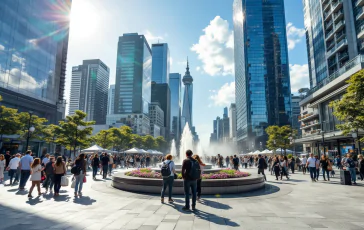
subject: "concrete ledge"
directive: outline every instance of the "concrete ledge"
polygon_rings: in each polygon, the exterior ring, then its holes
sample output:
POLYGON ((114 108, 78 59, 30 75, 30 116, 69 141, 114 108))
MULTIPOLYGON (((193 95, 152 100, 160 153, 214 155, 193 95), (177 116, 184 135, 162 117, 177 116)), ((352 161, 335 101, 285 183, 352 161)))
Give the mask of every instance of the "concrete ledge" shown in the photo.
MULTIPOLYGON (((210 179, 202 180, 202 194, 210 195, 221 194, 233 194, 247 192, 252 191, 263 188, 265 186, 265 182, 263 176, 258 174, 247 177, 227 179, 210 179)), ((127 176, 123 173, 118 173, 113 176, 112 181, 112 186, 115 188, 126 191, 142 193, 149 193, 158 194, 161 192, 163 181, 160 179, 142 178, 127 176)), ((173 187, 173 195, 180 195, 184 194, 183 184, 183 180, 175 180, 173 187)))

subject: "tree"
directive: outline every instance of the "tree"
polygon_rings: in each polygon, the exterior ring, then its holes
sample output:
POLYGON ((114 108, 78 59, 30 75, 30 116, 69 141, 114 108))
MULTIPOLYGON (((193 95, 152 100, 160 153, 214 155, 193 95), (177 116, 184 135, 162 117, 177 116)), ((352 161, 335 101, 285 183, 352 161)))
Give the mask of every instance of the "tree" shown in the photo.
POLYGON ((98 145, 105 149, 109 149, 109 148, 113 147, 114 139, 113 133, 111 129, 107 129, 109 130, 102 130, 94 136, 92 138, 93 141, 98 145))
POLYGON ((27 140, 28 134, 31 139, 35 139, 42 140, 44 133, 43 133, 46 127, 45 123, 49 121, 47 119, 38 117, 37 115, 31 114, 28 112, 22 112, 18 114, 18 118, 20 123, 20 127, 17 133, 21 136, 19 137, 27 140), (34 132, 29 133, 29 127, 35 127, 34 132))
POLYGON ((143 139, 140 135, 134 134, 132 134, 132 147, 139 148, 143 148, 143 139))
POLYGON ((87 114, 80 110, 76 110, 74 115, 67 116, 65 121, 60 121, 56 129, 59 134, 59 138, 57 139, 57 143, 64 145, 68 149, 73 150, 75 157, 76 153, 76 150, 78 146, 84 147, 90 144, 90 140, 89 136, 92 134, 93 128, 90 126, 96 123, 93 121, 84 121, 87 115, 87 114))
POLYGON ((145 150, 151 149, 155 149, 156 147, 156 142, 153 136, 149 135, 145 135, 147 136, 142 137, 143 148, 147 149, 145 150))
POLYGON ((42 140, 43 140, 47 143, 51 144, 51 153, 55 153, 55 144, 59 134, 58 133, 58 126, 53 124, 49 124, 51 125, 47 125, 43 130, 43 135, 42 140))
MULTIPOLYGON (((0 108, 0 148, 2 143, 3 137, 3 135, 12 135, 17 133, 20 128, 20 123, 19 119, 17 115, 17 109, 8 108, 5 106, 1 105, 0 108)), ((0 103, 2 100, 2 98, 0 94, 0 103)))
POLYGON ((155 139, 156 145, 156 150, 163 152, 166 151, 167 147, 168 149, 168 145, 167 141, 165 141, 164 137, 160 136, 159 136, 155 139))
MULTIPOLYGON (((340 100, 332 101, 330 104, 334 111, 333 113, 337 118, 339 120, 345 123, 337 125, 338 129, 342 130, 344 135, 348 135, 352 132, 357 132, 361 129, 364 129, 364 70, 363 70, 351 76, 347 82, 349 85, 346 92, 340 100)), ((360 141, 364 141, 364 137, 362 137, 360 141)))
POLYGON ((293 137, 296 135, 297 131, 292 129, 291 126, 287 125, 285 126, 280 126, 282 127, 276 126, 271 126, 267 127, 265 131, 268 134, 269 138, 267 142, 267 146, 270 150, 274 150, 274 151, 278 148, 284 149, 285 155, 286 153, 286 149, 290 147, 291 147, 292 143, 290 143, 289 137, 293 137))

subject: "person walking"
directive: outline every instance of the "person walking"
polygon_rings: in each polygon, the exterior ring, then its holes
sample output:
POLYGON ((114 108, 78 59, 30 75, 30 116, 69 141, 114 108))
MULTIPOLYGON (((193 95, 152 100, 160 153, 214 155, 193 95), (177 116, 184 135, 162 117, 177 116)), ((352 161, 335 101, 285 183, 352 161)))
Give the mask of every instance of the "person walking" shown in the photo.
POLYGON ((306 164, 306 168, 308 168, 310 173, 310 175, 312 182, 316 182, 316 160, 311 152, 309 159, 308 157, 308 159, 306 164))
POLYGON ((0 184, 4 183, 4 172, 7 167, 6 166, 6 162, 5 158, 3 154, 0 154, 0 184))
POLYGON ((49 192, 48 191, 48 188, 52 193, 54 182, 54 165, 55 161, 54 156, 53 156, 49 158, 49 163, 48 161, 45 165, 45 169, 44 169, 46 176, 46 178, 44 182, 45 193, 49 192))
POLYGON ((280 180, 279 179, 281 168, 280 161, 278 157, 275 157, 275 160, 273 162, 273 167, 272 167, 274 171, 276 178, 276 180, 280 180))
POLYGON ((351 178, 352 181, 354 185, 358 184, 356 182, 356 166, 351 154, 347 154, 346 162, 345 163, 349 172, 350 172, 351 178))
POLYGON ((306 163, 307 165, 307 160, 306 156, 302 156, 304 157, 301 159, 301 166, 303 174, 306 174, 306 168, 307 170, 306 163))
POLYGON ((9 165, 10 161, 12 157, 10 154, 10 151, 6 151, 4 158, 5 158, 5 170, 9 165))
POLYGON ((114 159, 112 155, 110 155, 109 158, 109 165, 108 166, 109 176, 111 176, 113 167, 114 165, 114 159))
POLYGON ((45 167, 45 166, 50 160, 50 154, 46 154, 44 158, 42 160, 42 166, 45 167))
POLYGON ((101 159, 103 175, 103 179, 106 179, 107 178, 108 168, 109 163, 110 159, 107 155, 107 153, 103 153, 103 155, 101 159))
POLYGON ((296 164, 295 159, 293 156, 291 159, 290 166, 292 174, 294 174, 295 168, 295 162, 296 164))
MULTIPOLYGON (((193 153, 190 149, 186 151, 186 156, 187 158, 183 161, 182 166, 182 174, 184 185, 185 202, 185 206, 181 209, 185 211, 186 211, 190 210, 190 191, 191 189, 192 199, 192 210, 196 210, 196 201, 197 180, 200 178, 201 172, 199 163, 194 159, 192 157, 193 153)), ((221 156, 220 160, 224 159, 221 156)))
POLYGON ((315 155, 315 158, 316 162, 315 160, 316 168, 316 181, 320 180, 319 179, 320 169, 320 160, 319 160, 317 155, 315 155))
POLYGON ((329 182, 330 180, 330 173, 329 175, 330 171, 329 172, 328 168, 331 167, 330 162, 327 156, 323 155, 321 157, 320 163, 322 170, 324 181, 326 181, 325 173, 327 176, 329 182))
POLYGON ((17 170, 19 166, 20 158, 19 159, 18 155, 16 155, 12 157, 9 163, 8 167, 10 179, 10 184, 8 185, 13 185, 13 177, 16 181, 17 171, 17 170))
POLYGON ((166 156, 166 160, 162 163, 163 165, 161 171, 163 178, 163 184, 161 194, 161 203, 164 203, 164 200, 165 192, 168 185, 169 190, 168 191, 169 198, 168 202, 171 203, 173 203, 172 194, 173 185, 176 173, 175 169, 175 165, 173 161, 172 160, 172 156, 173 155, 169 154, 166 156))
POLYGON ((204 169, 204 166, 205 168, 206 164, 204 164, 199 156, 200 155, 194 155, 193 157, 199 164, 201 172, 201 175, 199 179, 197 179, 197 199, 199 202, 201 198, 201 194, 202 188, 201 190, 202 177, 204 169))
POLYGON ((261 174, 261 172, 264 177, 265 181, 267 181, 266 176, 264 172, 264 168, 265 169, 267 168, 267 164, 265 158, 261 156, 263 155, 259 154, 258 157, 259 158, 258 161, 257 165, 258 169, 258 174, 261 174))
POLYGON ((59 196, 59 192, 61 187, 61 179, 66 173, 66 165, 64 161, 63 160, 62 156, 58 156, 58 157, 55 164, 54 165, 54 196, 59 196))
POLYGON ((233 163, 234 169, 237 171, 239 171, 239 166, 240 162, 239 164, 239 159, 235 154, 234 157, 232 161, 233 163))
MULTIPOLYGON (((84 180, 85 175, 86 177, 86 168, 87 162, 85 158, 85 154, 81 153, 75 161, 75 164, 78 168, 79 166, 79 171, 74 174, 74 175, 76 182, 75 181, 74 195, 76 198, 79 194, 79 196, 82 196, 82 191, 84 180)), ((106 170, 104 166, 103 171, 104 169, 103 173, 105 176, 106 179, 107 171, 107 163, 106 165, 106 170)), ((104 158, 105 158, 109 159, 105 154, 104 158)))
POLYGON ((249 160, 247 156, 244 156, 244 165, 245 169, 247 169, 249 160))
POLYGON ((360 176, 360 177, 363 182, 364 176, 364 162, 363 155, 361 154, 359 154, 358 159, 359 159, 358 164, 358 169, 360 176))
POLYGON ((92 160, 91 164, 92 164, 93 175, 93 179, 96 180, 96 177, 98 169, 100 165, 100 161, 99 157, 97 153, 95 153, 92 160))
POLYGON ((336 165, 337 169, 341 169, 342 167, 341 160, 339 155, 337 155, 335 161, 336 161, 336 165))
POLYGON ((25 155, 20 160, 20 166, 21 172, 20 177, 19 190, 24 190, 24 188, 30 176, 30 174, 31 166, 33 162, 33 158, 31 155, 32 151, 28 150, 25 155))
POLYGON ((281 167, 281 181, 284 175, 285 177, 286 175, 287 180, 289 180, 288 173, 288 161, 287 156, 285 156, 281 158, 281 163, 280 161, 281 167))
POLYGON ((229 156, 226 156, 225 160, 226 164, 226 168, 229 168, 230 159, 229 156))
POLYGON ((32 192, 35 186, 37 186, 38 193, 38 197, 42 195, 40 186, 41 178, 41 173, 43 169, 40 163, 40 158, 35 158, 32 164, 31 165, 31 172, 30 181, 32 181, 32 184, 29 191, 28 197, 30 198, 34 197, 32 196, 32 192))

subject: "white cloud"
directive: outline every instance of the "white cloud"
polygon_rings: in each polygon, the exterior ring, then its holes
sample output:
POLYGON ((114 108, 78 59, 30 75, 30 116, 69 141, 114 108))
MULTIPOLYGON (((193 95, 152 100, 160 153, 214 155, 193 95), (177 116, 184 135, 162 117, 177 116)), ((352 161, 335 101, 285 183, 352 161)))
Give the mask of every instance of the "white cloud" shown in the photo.
POLYGON ((144 35, 146 38, 149 44, 149 45, 160 42, 162 40, 164 40, 164 37, 155 35, 153 34, 148 30, 147 29, 144 33, 144 35))
POLYGON ((174 58, 170 57, 170 64, 172 67, 173 63, 173 59, 174 58))
POLYGON ((298 89, 303 88, 309 88, 309 79, 308 64, 301 65, 297 64, 290 64, 290 68, 291 90, 292 93, 298 93, 298 89))
POLYGON ((31 76, 26 72, 20 70, 16 68, 14 68, 9 71, 8 69, 4 74, 0 74, 0 82, 3 82, 12 87, 16 87, 16 88, 34 91, 45 87, 46 85, 46 80, 42 81, 43 82, 38 82, 31 76))
POLYGON ((12 54, 12 60, 13 62, 17 62, 22 65, 25 64, 25 60, 27 59, 23 58, 22 58, 14 54, 12 54))
POLYGON ((180 65, 184 66, 185 68, 187 65, 187 61, 178 61, 177 64, 180 65))
POLYGON ((289 51, 290 50, 294 49, 297 43, 301 42, 302 39, 305 35, 305 29, 296 28, 293 24, 294 23, 288 23, 286 27, 288 46, 289 51))
POLYGON ((0 51, 3 50, 5 50, 5 47, 4 46, 0 44, 0 51))
POLYGON ((213 105, 218 106, 227 106, 234 102, 235 102, 235 82, 230 82, 232 83, 227 83, 222 86, 219 90, 210 90, 210 94, 211 92, 212 94, 209 99, 213 101, 213 105))
POLYGON ((219 75, 230 75, 234 73, 233 41, 233 32, 229 29, 229 25, 228 21, 221 18, 220 16, 216 16, 204 30, 204 34, 199 37, 199 42, 191 47, 191 50, 196 52, 198 54, 198 58, 202 61, 203 65, 202 67, 203 71, 212 76, 219 75))

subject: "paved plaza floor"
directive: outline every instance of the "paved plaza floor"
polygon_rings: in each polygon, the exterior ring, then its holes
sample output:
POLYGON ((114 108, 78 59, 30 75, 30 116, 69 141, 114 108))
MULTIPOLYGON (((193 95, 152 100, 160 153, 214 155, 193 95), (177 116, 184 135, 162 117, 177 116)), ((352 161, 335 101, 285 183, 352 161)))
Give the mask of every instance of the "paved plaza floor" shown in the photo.
MULTIPOLYGON (((176 196, 174 204, 161 204, 159 195, 138 194, 112 189, 110 180, 103 180, 93 181, 89 175, 88 180, 84 186, 82 198, 75 198, 70 187, 62 187, 60 196, 56 198, 48 194, 28 199, 27 192, 18 192, 17 187, 5 186, 0 186, 0 229, 16 230, 29 229, 102 229, 179 230, 194 229, 198 230, 213 229, 221 230, 230 229, 344 229, 364 229, 364 184, 360 180, 357 186, 341 186, 338 176, 330 182, 324 182, 320 175, 320 181, 316 183, 310 182, 309 175, 304 175, 300 172, 292 175, 290 180, 276 181, 274 177, 269 174, 265 189, 253 192, 236 195, 221 195, 203 197, 202 202, 197 205, 197 212, 187 212, 181 211, 185 201, 182 196, 176 196)), ((254 172, 258 169, 248 169, 248 171, 254 172)), ((36 190, 32 194, 38 194, 36 190)))

